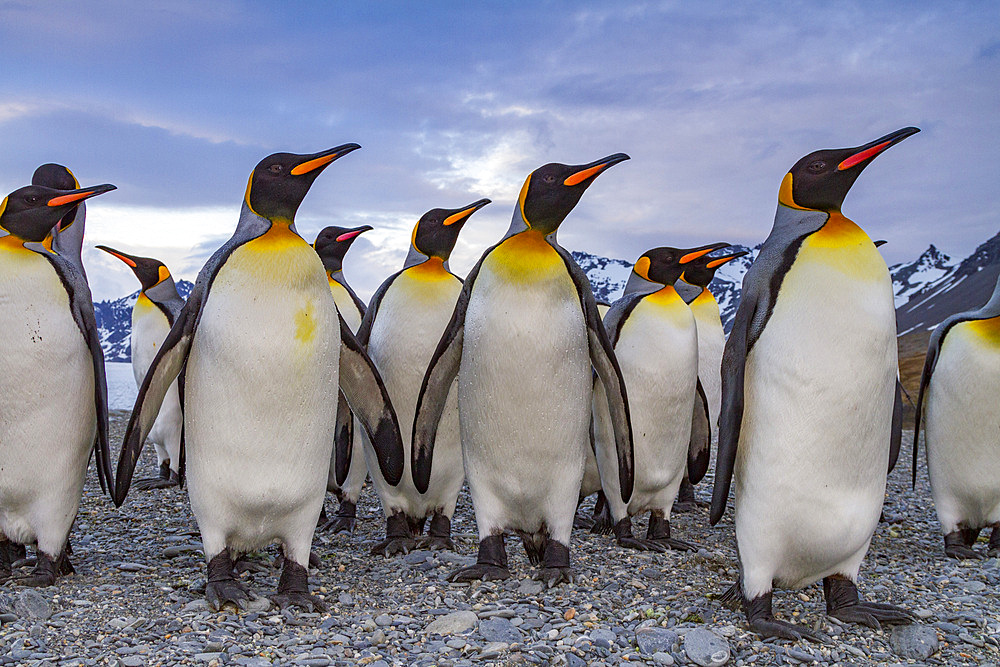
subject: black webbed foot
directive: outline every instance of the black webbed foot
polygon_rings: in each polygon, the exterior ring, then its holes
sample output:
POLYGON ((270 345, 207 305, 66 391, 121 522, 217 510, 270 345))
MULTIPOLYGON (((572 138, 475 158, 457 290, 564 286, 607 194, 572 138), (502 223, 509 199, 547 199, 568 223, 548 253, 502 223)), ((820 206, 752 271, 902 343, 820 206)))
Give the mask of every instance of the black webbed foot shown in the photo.
POLYGON ((656 510, 650 512, 649 522, 647 532, 646 539, 661 544, 666 548, 674 550, 685 551, 698 551, 698 546, 680 539, 672 538, 671 534, 669 521, 664 515, 662 511, 656 510))
POLYGON ((480 542, 478 554, 476 563, 454 571, 447 576, 447 580, 451 582, 461 582, 503 580, 510 578, 510 572, 502 534, 489 536, 480 542))
POLYGON ((957 530, 949 533, 944 536, 945 548, 945 553, 948 557, 961 560, 970 559, 982 559, 983 555, 974 550, 966 541, 967 535, 965 530, 957 530))
POLYGON ((574 518, 574 523, 573 525, 574 529, 585 530, 591 530, 593 527, 595 522, 593 518, 581 513, 577 513, 574 518))
POLYGON ((141 491, 145 491, 175 487, 180 486, 179 478, 173 477, 166 479, 158 477, 154 478, 147 478, 138 480, 132 483, 132 488, 141 491))
POLYGON ((614 525, 609 506, 603 492, 599 492, 594 507, 594 523, 590 530, 593 533, 606 535, 612 533, 614 525))
POLYGON ((403 513, 398 511, 386 517, 386 538, 375 545, 371 550, 371 554, 389 557, 399 553, 406 554, 417 546, 411 530, 411 523, 403 513))
POLYGON ((256 559, 250 558, 248 554, 243 554, 237 557, 234 563, 233 570, 237 575, 246 573, 257 574, 267 574, 271 568, 271 563, 256 559))
POLYGON ((353 533, 356 525, 356 504, 350 501, 345 500, 340 503, 337 514, 330 520, 322 522, 318 530, 336 533, 346 532, 353 533))
POLYGON ((277 593, 270 600, 281 609, 295 607, 303 609, 309 612, 317 612, 322 613, 327 611, 327 606, 323 601, 309 592, 308 585, 308 574, 306 568, 286 557, 279 581, 277 593))
POLYGON ((914 622, 915 618, 911 613, 897 606, 881 603, 864 602, 860 601, 856 585, 845 577, 835 575, 824 578, 824 592, 827 604, 827 614, 844 622, 859 623, 875 629, 881 629, 881 623, 897 624, 914 622))
POLYGON ((450 518, 440 513, 432 515, 427 535, 417 539, 417 546, 421 548, 433 550, 450 550, 455 551, 455 546, 451 538, 451 523, 450 518))
POLYGON ((215 611, 221 610, 226 604, 231 604, 241 610, 246 610, 250 597, 247 587, 234 577, 234 564, 227 548, 211 559, 208 565, 208 581, 205 588, 205 597, 210 607, 215 611))
POLYGON ((765 638, 771 637, 796 641, 804 638, 821 644, 826 638, 822 635, 812 631, 808 628, 776 619, 773 615, 772 606, 772 594, 770 591, 748 601, 743 595, 743 605, 750 629, 765 638))
POLYGON ((631 520, 628 516, 617 522, 614 527, 614 535, 619 546, 640 551, 647 551, 666 552, 666 547, 655 541, 649 540, 642 540, 635 537, 632 528, 631 520))
POLYGON ((540 569, 535 573, 534 578, 543 582, 550 588, 562 583, 573 583, 574 575, 570 567, 570 554, 568 546, 550 538, 545 540, 544 547, 544 553, 540 569))
POLYGON ((686 476, 682 480, 678 491, 678 495, 676 500, 672 507, 674 511, 682 513, 693 512, 699 509, 703 504, 698 501, 694 491, 694 487, 690 482, 686 476))

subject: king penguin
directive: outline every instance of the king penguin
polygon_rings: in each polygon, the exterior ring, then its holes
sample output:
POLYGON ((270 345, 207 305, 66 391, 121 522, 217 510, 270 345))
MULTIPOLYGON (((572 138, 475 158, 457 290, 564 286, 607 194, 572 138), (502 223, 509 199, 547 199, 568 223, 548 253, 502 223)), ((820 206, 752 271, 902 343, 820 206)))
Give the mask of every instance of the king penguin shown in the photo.
MULTIPOLYGON (((82 249, 85 230, 86 203, 82 201, 64 215, 51 230, 52 242, 52 249, 73 264, 85 279, 87 278, 82 259, 82 249)), ((60 164, 49 163, 38 166, 32 177, 32 185, 39 185, 62 190, 72 190, 80 188, 78 180, 68 168, 60 164)))
POLYGON ((622 499, 627 501, 632 489, 632 437, 625 386, 612 346, 600 321, 595 299, 585 274, 555 238, 560 225, 598 175, 629 157, 621 152, 584 165, 546 164, 530 174, 522 185, 508 233, 497 244, 488 249, 468 275, 451 320, 440 341, 422 382, 413 429, 413 479, 420 492, 428 488, 434 452, 435 434, 456 374, 461 438, 467 479, 474 506, 480 541, 477 562, 450 574, 451 581, 502 579, 510 577, 503 533, 520 533, 531 564, 542 566, 536 576, 550 586, 572 579, 569 544, 589 440, 594 367, 607 388, 616 437, 622 499))
POLYGON ((613 305, 603 321, 629 390, 635 461, 634 488, 629 502, 623 502, 618 486, 617 457, 605 390, 600 381, 595 381, 594 402, 594 430, 597 461, 616 540, 620 546, 641 550, 696 550, 697 546, 671 536, 669 516, 680 482, 689 469, 692 480, 700 480, 708 467, 711 436, 707 403, 698 378, 698 337, 693 312, 673 287, 688 263, 726 244, 716 244, 690 249, 662 247, 646 251, 634 265, 622 297, 613 305), (632 533, 631 516, 650 511, 646 540, 638 539, 632 533))
POLYGON ((953 315, 938 325, 930 339, 918 395, 914 433, 913 466, 915 484, 921 417, 926 405, 925 445, 932 493, 948 556, 959 559, 982 558, 981 554, 972 548, 982 528, 993 527, 986 556, 1000 557, 1000 422, 1000 413, 997 409, 997 391, 1000 386, 1000 282, 999 278, 992 296, 982 308, 953 315))
MULTIPOLYGON (((699 379, 708 401, 709 423, 714 429, 717 425, 721 401, 721 362, 725 339, 718 303, 708 287, 713 279, 718 268, 733 260, 749 254, 745 251, 716 257, 706 255, 686 265, 681 276, 674 284, 675 289, 690 307, 697 326, 699 367, 699 379)), ((694 488, 686 474, 681 484, 674 510, 682 512, 695 510, 697 504, 694 488)))
MULTIPOLYGON (((167 267, 157 259, 131 255, 100 244, 97 248, 117 258, 132 270, 142 286, 132 311, 132 324, 130 346, 133 373, 137 386, 141 385, 153 359, 183 307, 184 302, 167 267)), ((135 481, 132 486, 140 490, 150 490, 181 485, 182 463, 183 414, 177 379, 168 390, 149 435, 155 447, 159 476, 135 481)))
POLYGON ((51 586, 59 575, 74 572, 67 555, 68 535, 77 513, 91 453, 95 452, 100 485, 108 491, 113 484, 108 438, 108 408, 104 361, 87 281, 71 261, 49 248, 52 229, 86 199, 116 189, 112 184, 68 190, 32 185, 14 191, 0 202, 0 330, 5 338, 0 358, 0 531, 0 581, 12 577, 10 554, 17 551, 12 545, 37 544, 37 559, 33 573, 16 581, 29 586, 51 586))
POLYGON ((859 174, 876 156, 919 130, 910 126, 855 148, 816 151, 800 159, 782 179, 773 229, 744 278, 742 296, 723 355, 719 448, 710 519, 713 525, 720 520, 735 476, 735 527, 741 577, 725 597, 740 597, 751 629, 764 636, 819 639, 810 629, 775 619, 772 612, 772 587, 800 588, 822 578, 829 616, 878 628, 880 622, 910 622, 910 614, 892 605, 860 601, 855 581, 879 518, 892 448, 898 455, 899 397, 893 290, 886 264, 865 231, 841 213, 841 205, 859 174))
MULTIPOLYGON (((420 217, 413 230, 409 250, 402 269, 384 281, 373 297, 358 335, 383 378, 397 412, 403 433, 410 434, 413 422, 413 414, 424 373, 449 322, 462 289, 462 280, 451 273, 448 261, 463 227, 473 213, 491 202, 488 198, 457 209, 432 209, 420 217)), ((434 444, 435 455, 428 485, 418 493, 411 472, 411 456, 406 457, 402 482, 396 487, 387 484, 377 472, 372 472, 372 481, 381 502, 386 519, 386 538, 373 547, 372 554, 390 555, 411 550, 419 537, 421 546, 442 549, 454 549, 451 537, 451 521, 464 477, 459 425, 457 393, 453 387, 448 394, 434 444), (420 537, 427 516, 430 520, 427 537, 420 537)), ((370 465, 374 453, 367 442, 364 451, 370 465)), ((404 451, 409 454, 409 442, 404 442, 404 451)))
MULTIPOLYGON (((588 530, 595 532, 604 533, 610 532, 611 522, 605 496, 601 486, 600 472, 597 464, 592 422, 590 434, 591 446, 586 453, 584 473, 579 494, 578 511, 574 519, 574 528, 588 530), (592 516, 587 516, 579 511, 581 505, 586 498, 596 493, 592 516)), ((602 322, 612 304, 603 299, 595 297, 599 315, 602 322)))
POLYGON ((403 455, 397 420, 378 373, 337 311, 320 258, 295 230, 294 215, 317 175, 333 161, 360 147, 353 143, 312 154, 276 153, 261 160, 250 175, 235 234, 210 258, 145 377, 128 425, 118 465, 114 502, 121 504, 125 499, 139 454, 170 385, 183 369, 186 464, 186 483, 208 563, 207 601, 216 610, 228 602, 244 608, 250 593, 234 576, 233 557, 278 541, 283 547, 284 564, 274 601, 279 607, 326 608, 309 593, 307 573, 310 545, 322 506, 333 447, 339 384, 356 416, 371 433, 385 478, 399 482, 403 455))
MULTIPOLYGON (((335 532, 352 532, 356 522, 356 508, 367 474, 367 469, 361 449, 360 430, 354 428, 353 417, 344 394, 340 391, 337 412, 337 426, 334 454, 331 460, 327 486, 327 491, 334 494, 340 504, 334 519, 327 519, 325 510, 321 513, 319 529, 335 532), (338 461, 343 468, 338 472, 338 461)), ((356 333, 367 308, 348 283, 343 272, 343 261, 347 252, 360 235, 372 229, 368 224, 354 228, 346 228, 335 226, 326 227, 318 234, 313 246, 322 261, 327 274, 329 286, 338 310, 352 332, 356 333)))

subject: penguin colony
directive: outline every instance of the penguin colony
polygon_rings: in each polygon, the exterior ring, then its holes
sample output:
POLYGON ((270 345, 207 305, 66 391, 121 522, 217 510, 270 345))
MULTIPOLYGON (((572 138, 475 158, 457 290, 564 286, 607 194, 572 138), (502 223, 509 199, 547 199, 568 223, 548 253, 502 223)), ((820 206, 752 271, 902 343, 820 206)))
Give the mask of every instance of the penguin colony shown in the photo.
MULTIPOLYGON (((901 406, 896 364, 893 296, 887 267, 867 234, 840 209, 858 174, 886 149, 919 131, 911 126, 855 148, 817 151, 799 160, 781 180, 773 229, 747 274, 732 333, 726 341, 709 284, 717 268, 745 253, 726 254, 727 243, 649 249, 637 259, 621 300, 599 309, 585 275, 557 240, 558 229, 597 177, 629 157, 620 152, 584 165, 547 164, 527 175, 506 234, 486 251, 464 279, 451 272, 448 260, 464 224, 490 200, 428 211, 416 222, 403 268, 386 279, 366 306, 343 277, 343 256, 368 227, 326 227, 310 245, 295 231, 295 212, 321 171, 360 147, 351 143, 310 155, 279 153, 263 158, 250 175, 234 235, 206 262, 186 303, 162 262, 99 245, 130 268, 142 286, 133 312, 132 359, 139 391, 115 470, 110 452, 104 364, 81 257, 86 199, 114 190, 112 185, 82 187, 67 168, 49 163, 0 203, 0 384, 0 580, 45 587, 73 569, 68 538, 92 455, 102 489, 120 506, 130 491, 186 486, 202 537, 208 573, 205 596, 212 607, 245 606, 252 594, 236 575, 245 554, 278 542, 284 555, 275 604, 321 611, 326 604, 309 592, 307 576, 314 530, 352 531, 361 489, 369 475, 385 514, 385 537, 372 551, 389 556, 417 547, 452 549, 451 521, 463 482, 469 485, 479 532, 477 563, 451 573, 452 582, 509 578, 505 536, 519 535, 537 577, 551 586, 571 580, 571 532, 575 524, 613 535, 621 547, 656 551, 697 548, 670 532, 671 511, 693 506, 692 488, 707 472, 713 430, 720 444, 709 519, 720 521, 733 488, 739 579, 723 597, 742 604, 750 628, 764 637, 823 639, 817 632, 773 617, 771 591, 823 581, 829 616, 874 627, 913 619, 899 606, 862 601, 855 583, 883 505, 886 477, 900 451, 901 406), (146 438, 157 449, 158 477, 132 480, 146 438), (594 518, 575 516, 581 498, 598 492, 594 518), (649 513, 645 538, 634 535, 631 518, 649 513), (35 568, 23 575, 25 544, 36 548, 35 568), (340 502, 333 519, 322 511, 327 491, 340 502)), ((917 404, 917 434, 926 418, 927 460, 948 556, 982 558, 972 547, 982 528, 992 527, 988 554, 1000 554, 1000 413, 989 408, 1000 382, 1000 283, 986 306, 945 320, 931 339, 917 404)))

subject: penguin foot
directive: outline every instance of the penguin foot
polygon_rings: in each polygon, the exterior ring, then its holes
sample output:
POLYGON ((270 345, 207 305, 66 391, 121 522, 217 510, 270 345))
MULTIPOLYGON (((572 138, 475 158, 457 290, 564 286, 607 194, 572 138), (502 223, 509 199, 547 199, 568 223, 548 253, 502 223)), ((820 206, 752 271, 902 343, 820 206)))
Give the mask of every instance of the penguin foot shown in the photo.
POLYGON ((233 569, 236 574, 250 573, 257 574, 265 574, 269 572, 271 568, 270 564, 262 561, 249 558, 246 554, 238 557, 234 564, 233 569))
POLYGON ((397 537, 388 537, 380 542, 373 546, 370 552, 373 555, 382 555, 386 557, 390 557, 399 554, 405 554, 412 550, 416 547, 416 540, 408 536, 399 536, 397 537))
POLYGON ((696 511, 705 503, 699 503, 694 492, 694 487, 685 476, 682 480, 676 501, 673 505, 673 510, 682 513, 687 513, 696 511))
POLYGON ((329 519, 324 505, 321 510, 317 523, 317 529, 322 530, 322 526, 323 526, 329 522, 329 519))
POLYGON ((15 583, 23 586, 34 587, 45 587, 54 585, 59 574, 68 574, 76 572, 64 551, 60 556, 54 559, 43 552, 39 551, 35 566, 31 574, 22 576, 13 577, 15 583))
MULTIPOLYGON (((317 569, 322 566, 322 561, 320 557, 316 552, 311 550, 309 555, 308 563, 310 568, 317 569)), ((279 553, 275 558, 273 564, 274 568, 282 569, 286 566, 286 561, 284 553, 279 553)))
POLYGON ((683 540, 667 537, 665 538, 656 538, 648 541, 658 544, 663 545, 664 550, 670 549, 679 551, 694 552, 698 551, 699 547, 695 544, 683 540))
POLYGON ((822 635, 802 626, 779 620, 773 616, 772 605, 772 592, 769 591, 749 601, 745 595, 741 595, 744 612, 751 630, 766 639, 771 637, 797 641, 805 638, 818 643, 823 643, 826 638, 822 635))
POLYGON ((421 537, 416 540, 416 546, 421 549, 438 550, 447 550, 456 551, 456 547, 450 536, 433 536, 430 535, 421 537))
POLYGON ((234 564, 228 549, 224 549, 208 562, 208 581, 205 588, 205 597, 210 607, 215 611, 219 611, 227 604, 231 604, 241 611, 246 610, 250 597, 249 591, 246 586, 234 578, 234 564))
POLYGON ((340 533, 342 532, 353 533, 356 525, 356 504, 350 501, 345 500, 341 502, 337 513, 333 519, 325 521, 320 525, 319 530, 326 532, 340 533))
POLYGON ((154 478, 147 478, 138 480, 132 483, 132 488, 141 491, 145 491, 175 487, 180 486, 179 479, 172 477, 168 479, 158 477, 154 478))
POLYGON ((573 528, 581 530, 592 530, 595 523, 594 519, 583 514, 575 514, 573 528))
POLYGON ((613 531, 618 545, 622 547, 642 551, 649 551, 666 552, 666 547, 651 540, 642 540, 635 537, 632 531, 631 519, 628 516, 615 523, 613 531))
POLYGON ((534 579, 541 581, 545 584, 547 588, 551 588, 557 585, 565 583, 573 583, 574 579, 574 574, 571 568, 567 567, 543 567, 536 572, 533 576, 534 579))
POLYGON ((451 582, 469 582, 477 580, 485 581, 509 579, 511 575, 504 543, 504 537, 501 532, 487 537, 480 541, 477 562, 473 565, 461 568, 450 573, 446 578, 451 582))
POLYGON ((864 602, 860 601, 856 585, 848 578, 837 575, 824 577, 824 592, 827 603, 827 615, 844 622, 863 624, 874 629, 881 629, 881 623, 911 623, 916 618, 909 612, 899 607, 883 603, 864 602))
POLYGON ((280 609, 295 607, 311 612, 322 613, 328 611, 326 604, 321 600, 310 593, 308 589, 308 573, 305 567, 286 557, 283 560, 283 566, 276 594, 269 599, 280 609))
POLYGON ((553 539, 546 539, 544 546, 544 554, 540 568, 533 577, 545 583, 548 588, 563 583, 573 583, 574 575, 570 567, 569 547, 553 539))
POLYGON ((610 509, 606 502, 601 503, 603 497, 599 497, 597 503, 595 503, 594 519, 592 527, 590 529, 591 533, 606 535, 613 533, 614 523, 610 513, 610 509), (597 505, 601 505, 600 509, 597 505))
POLYGON ((982 559, 983 555, 975 551, 967 541, 968 533, 964 530, 957 530, 949 533, 944 536, 945 548, 945 553, 948 557, 961 560, 970 559, 982 559))
POLYGON ((269 599, 280 609, 287 609, 293 607, 299 608, 308 612, 323 613, 328 611, 327 605, 320 599, 308 592, 277 593, 269 599))

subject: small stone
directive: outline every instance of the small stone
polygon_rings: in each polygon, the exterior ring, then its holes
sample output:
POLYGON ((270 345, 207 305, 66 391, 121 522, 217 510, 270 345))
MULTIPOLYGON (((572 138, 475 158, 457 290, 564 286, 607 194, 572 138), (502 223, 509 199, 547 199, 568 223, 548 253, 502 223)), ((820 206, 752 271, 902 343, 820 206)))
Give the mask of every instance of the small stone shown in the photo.
POLYGON ((264 596, 257 595, 251 591, 251 599, 246 604, 246 613, 261 613, 269 610, 272 606, 270 599, 264 596))
POLYGON ((122 562, 118 564, 118 569, 122 571, 129 572, 138 572, 146 570, 151 568, 147 566, 137 563, 129 562, 122 562))
POLYGON ((508 644, 501 642, 494 642, 486 645, 478 656, 482 659, 486 659, 498 657, 498 656, 509 648, 508 644))
POLYGON ((971 581, 964 584, 964 589, 972 593, 980 593, 986 590, 987 587, 985 583, 981 581, 971 581))
POLYGON ((374 619, 377 626, 384 627, 390 626, 393 622, 392 617, 387 614, 381 614, 374 619))
POLYGON ((479 628, 479 634, 488 642, 503 642, 509 644, 523 642, 523 636, 522 632, 512 625, 509 619, 498 617, 494 617, 480 621, 479 628))
POLYGON ((125 667, 144 667, 146 664, 146 659, 142 656, 132 655, 122 659, 121 662, 125 667))
POLYGON ((458 611, 440 617, 431 622, 426 628, 426 633, 434 633, 443 635, 463 633, 475 628, 478 618, 474 612, 468 611, 458 611))
POLYGON ((353 606, 354 600, 352 596, 348 593, 341 593, 338 597, 338 601, 340 605, 347 606, 353 606))
POLYGON ((531 596, 540 594, 544 589, 544 584, 540 581, 529 579, 521 581, 517 592, 523 595, 531 596))
POLYGON ((635 636, 637 645, 641 653, 645 655, 651 655, 658 652, 669 652, 678 639, 677 634, 673 631, 657 627, 645 627, 637 630, 635 636))
POLYGON ((666 652, 660 651, 653 654, 652 658, 655 664, 669 665, 673 665, 675 661, 671 655, 666 652))
POLYGON ((727 640, 704 628, 697 627, 684 634, 683 648, 689 659, 702 667, 719 667, 730 660, 730 648, 727 640))
POLYGON ((899 657, 919 660, 925 660, 939 650, 939 642, 936 631, 930 626, 915 624, 910 625, 898 625, 893 628, 890 641, 893 650, 899 657))
POLYGON ((568 667, 586 667, 587 663, 584 659, 570 652, 567 656, 567 663, 568 667))
POLYGON ((590 637, 592 641, 604 641, 612 643, 617 639, 617 635, 613 631, 602 628, 598 628, 590 631, 590 637))
POLYGON ((377 629, 371 636, 371 642, 376 645, 384 644, 387 640, 385 633, 382 629, 377 629))
POLYGON ((46 620, 52 616, 52 610, 46 599, 39 592, 32 589, 25 589, 19 593, 14 604, 14 612, 22 618, 46 620))

